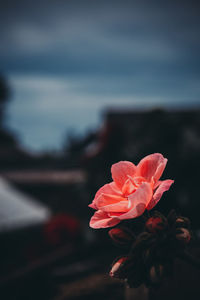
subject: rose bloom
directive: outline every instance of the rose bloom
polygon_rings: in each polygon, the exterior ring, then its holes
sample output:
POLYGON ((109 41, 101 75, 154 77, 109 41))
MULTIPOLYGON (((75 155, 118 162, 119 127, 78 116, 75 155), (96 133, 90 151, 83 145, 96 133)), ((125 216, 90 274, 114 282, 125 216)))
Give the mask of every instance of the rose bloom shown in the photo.
POLYGON ((168 190, 174 181, 172 180, 167 180, 161 181, 159 180, 165 168, 167 161, 161 154, 157 153, 145 156, 136 167, 132 162, 126 161, 121 161, 111 166, 111 170, 113 182, 106 184, 98 190, 93 201, 89 206, 94 209, 97 210, 90 220, 90 226, 93 228, 103 228, 115 226, 123 220, 135 218, 143 214, 145 209, 150 210, 155 206, 160 199, 163 193, 168 190))

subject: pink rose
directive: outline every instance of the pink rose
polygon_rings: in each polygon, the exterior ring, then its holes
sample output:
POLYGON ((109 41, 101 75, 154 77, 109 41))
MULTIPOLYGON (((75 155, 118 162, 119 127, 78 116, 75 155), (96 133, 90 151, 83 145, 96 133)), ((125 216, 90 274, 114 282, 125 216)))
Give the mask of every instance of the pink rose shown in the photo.
POLYGON ((161 154, 156 153, 147 156, 141 160, 137 166, 128 161, 121 161, 113 165, 112 166, 111 171, 113 180, 114 181, 105 185, 98 190, 93 201, 89 206, 97 210, 90 220, 90 226, 93 228, 103 228, 115 226, 123 220, 135 218, 143 214, 145 209, 150 210, 155 206, 160 199, 163 193, 168 190, 174 181, 172 180, 167 180, 161 181, 159 180, 165 168, 167 161, 161 154))

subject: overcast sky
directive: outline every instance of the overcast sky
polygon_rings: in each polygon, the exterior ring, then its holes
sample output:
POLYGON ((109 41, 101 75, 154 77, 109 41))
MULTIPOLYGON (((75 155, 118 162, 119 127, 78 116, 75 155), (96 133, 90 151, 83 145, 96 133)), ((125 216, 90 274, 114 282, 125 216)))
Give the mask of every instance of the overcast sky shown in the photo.
POLYGON ((136 1, 54 0, 29 1, 25 0, 9 0, 0 2, 0 71, 8 78, 13 94, 7 113, 7 126, 17 133, 25 147, 32 150, 57 149, 62 148, 63 138, 72 128, 75 132, 83 133, 89 128, 97 127, 101 122, 100 113, 108 107, 150 108, 155 107, 182 107, 194 105, 199 105, 200 101, 200 15, 197 1, 136 1))

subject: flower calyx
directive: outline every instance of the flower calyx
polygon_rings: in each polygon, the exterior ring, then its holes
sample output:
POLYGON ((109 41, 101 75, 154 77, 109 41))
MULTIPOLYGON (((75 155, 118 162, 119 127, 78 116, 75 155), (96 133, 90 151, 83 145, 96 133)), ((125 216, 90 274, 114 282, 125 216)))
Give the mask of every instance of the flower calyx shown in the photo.
POLYGON ((182 228, 178 228, 176 232, 176 239, 182 243, 184 244, 188 244, 190 242, 191 238, 191 234, 189 230, 183 227, 182 228))
POLYGON ((185 244, 185 245, 189 243, 191 239, 192 235, 192 233, 190 227, 190 223, 189 219, 181 216, 178 216, 176 219, 175 223, 176 229, 176 238, 181 244, 185 244))
POLYGON ((126 228, 120 227, 116 227, 112 229, 108 231, 108 233, 110 237, 115 244, 119 246, 126 246, 130 245, 130 244, 135 238, 132 233, 131 231, 126 228))

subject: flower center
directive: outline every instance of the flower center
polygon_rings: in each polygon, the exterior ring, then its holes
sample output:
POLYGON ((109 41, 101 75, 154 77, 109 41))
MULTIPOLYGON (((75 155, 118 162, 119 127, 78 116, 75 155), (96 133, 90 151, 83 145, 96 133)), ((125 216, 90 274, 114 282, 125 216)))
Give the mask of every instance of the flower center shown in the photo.
POLYGON ((135 192, 139 187, 145 180, 144 178, 140 176, 132 178, 132 177, 128 175, 128 178, 125 182, 122 188, 122 192, 125 197, 135 192))

